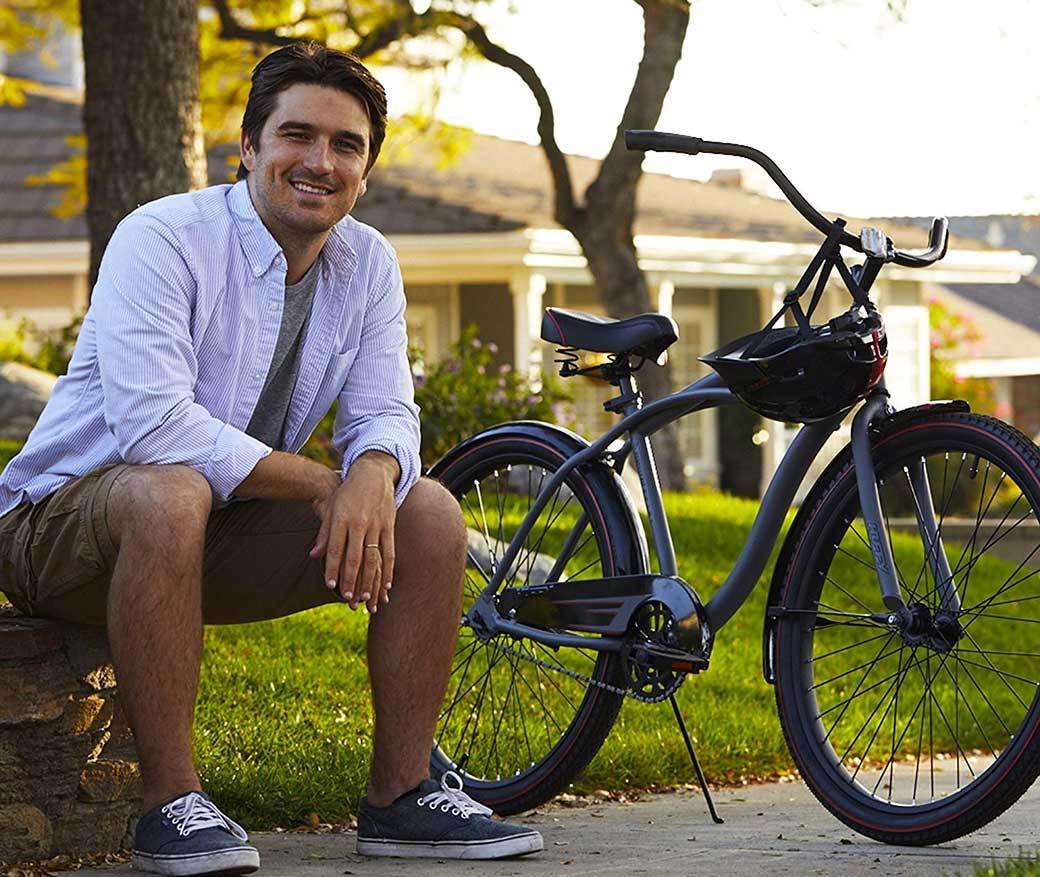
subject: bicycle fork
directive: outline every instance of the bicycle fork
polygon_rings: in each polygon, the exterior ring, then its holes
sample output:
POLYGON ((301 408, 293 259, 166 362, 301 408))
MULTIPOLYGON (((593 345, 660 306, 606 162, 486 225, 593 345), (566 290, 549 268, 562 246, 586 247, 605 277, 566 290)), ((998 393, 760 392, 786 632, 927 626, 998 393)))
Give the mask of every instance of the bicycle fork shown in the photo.
MULTIPOLYGON (((874 419, 888 411, 888 393, 883 388, 870 397, 853 419, 851 440, 861 511, 884 605, 888 611, 887 624, 902 630, 912 625, 913 616, 902 595, 888 532, 882 512, 869 434, 869 426, 874 419)), ((924 459, 910 462, 906 471, 913 497, 918 530, 935 583, 941 610, 955 615, 961 610, 957 589, 941 539, 924 459)))

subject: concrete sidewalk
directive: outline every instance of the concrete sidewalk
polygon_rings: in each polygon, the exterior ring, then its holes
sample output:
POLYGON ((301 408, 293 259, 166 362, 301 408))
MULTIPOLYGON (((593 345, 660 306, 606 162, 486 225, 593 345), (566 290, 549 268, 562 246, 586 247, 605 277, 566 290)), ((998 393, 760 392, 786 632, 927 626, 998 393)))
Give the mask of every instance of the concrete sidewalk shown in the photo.
MULTIPOLYGON (((546 850, 530 857, 496 862, 458 862, 431 860, 368 859, 354 854, 354 832, 337 834, 253 833, 251 838, 261 852, 261 874, 275 877, 339 877, 343 875, 517 875, 523 877, 629 874, 660 875, 841 875, 845 877, 860 875, 971 875, 974 865, 1036 852, 1040 843, 1040 784, 1006 814, 977 833, 938 848, 894 847, 872 842, 856 834, 831 817, 799 780, 720 791, 715 798, 725 825, 713 825, 698 792, 681 792, 650 796, 632 803, 595 802, 576 806, 551 805, 518 821, 538 827, 545 837, 546 850)), ((135 873, 127 866, 79 870, 83 877, 135 873)))

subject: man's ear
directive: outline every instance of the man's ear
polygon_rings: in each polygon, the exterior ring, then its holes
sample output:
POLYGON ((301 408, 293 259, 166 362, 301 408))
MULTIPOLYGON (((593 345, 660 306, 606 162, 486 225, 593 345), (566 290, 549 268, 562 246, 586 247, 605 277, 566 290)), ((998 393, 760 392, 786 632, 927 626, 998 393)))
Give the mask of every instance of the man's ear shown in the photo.
POLYGON ((240 159, 242 163, 249 172, 253 171, 255 163, 255 157, 256 151, 245 129, 242 129, 240 135, 240 159))
POLYGON ((362 196, 366 193, 367 189, 367 177, 361 179, 358 193, 358 197, 362 196))

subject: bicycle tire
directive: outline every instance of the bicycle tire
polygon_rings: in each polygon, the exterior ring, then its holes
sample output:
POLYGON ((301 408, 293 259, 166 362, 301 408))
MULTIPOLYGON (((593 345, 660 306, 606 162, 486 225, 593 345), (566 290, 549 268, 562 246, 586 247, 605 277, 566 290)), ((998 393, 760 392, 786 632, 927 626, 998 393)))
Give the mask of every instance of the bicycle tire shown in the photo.
MULTIPOLYGON (((559 653, 533 641, 497 637, 485 644, 463 625, 437 731, 430 765, 435 776, 452 769, 463 777, 468 794, 503 816, 532 809, 558 794, 594 758, 614 723, 624 697, 544 668, 495 647, 497 643, 548 663, 560 665, 616 687, 625 684, 617 654, 563 648, 559 653), (480 699, 461 669, 463 664, 484 673, 480 699)), ((520 428, 512 432, 499 428, 493 434, 475 440, 432 473, 460 500, 470 533, 471 548, 462 612, 467 611, 491 571, 476 572, 487 559, 474 558, 474 539, 496 561, 540 486, 576 448, 558 446, 520 428)), ((599 463, 574 469, 539 518, 505 581, 508 586, 531 584, 557 557, 545 551, 584 512, 590 522, 564 567, 563 577, 594 577, 645 572, 645 549, 633 544, 632 516, 621 506, 615 472, 599 463)))
POLYGON ((927 411, 883 425, 872 446, 882 507, 904 598, 921 622, 906 634, 864 619, 869 610, 884 612, 859 507, 855 473, 849 448, 837 457, 811 492, 787 540, 773 648, 778 713, 790 751, 807 785, 826 808, 855 831, 886 843, 922 845, 951 841, 988 823, 1017 801, 1040 773, 1040 650, 1027 644, 1040 622, 1040 545, 1034 531, 1040 519, 1040 452, 1023 434, 999 420, 968 413, 927 411), (937 552, 917 531, 913 505, 923 501, 924 489, 911 487, 912 464, 926 459, 928 486, 956 591, 957 609, 932 561, 937 552), (1013 532, 1026 536, 1017 548, 1013 532))

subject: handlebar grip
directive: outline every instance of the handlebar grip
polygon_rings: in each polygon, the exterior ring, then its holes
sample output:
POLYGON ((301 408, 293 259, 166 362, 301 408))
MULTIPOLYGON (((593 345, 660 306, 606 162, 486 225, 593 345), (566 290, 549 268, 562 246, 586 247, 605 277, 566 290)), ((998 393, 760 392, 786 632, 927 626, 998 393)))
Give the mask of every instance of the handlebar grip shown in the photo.
POLYGON ((922 253, 911 253, 900 250, 896 250, 894 262, 905 267, 921 267, 929 265, 944 257, 947 251, 949 231, 949 223, 946 217, 934 217, 930 228, 928 249, 922 253))
POLYGON ((626 147, 630 150, 665 151, 695 155, 699 153, 703 142, 703 138, 689 136, 649 130, 625 130, 624 135, 626 147))

